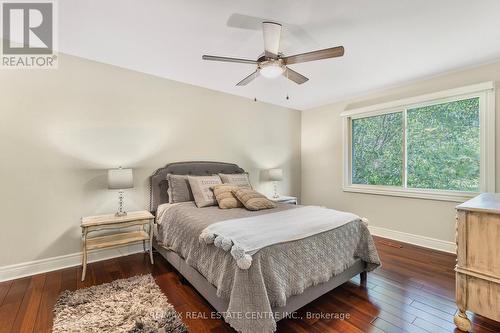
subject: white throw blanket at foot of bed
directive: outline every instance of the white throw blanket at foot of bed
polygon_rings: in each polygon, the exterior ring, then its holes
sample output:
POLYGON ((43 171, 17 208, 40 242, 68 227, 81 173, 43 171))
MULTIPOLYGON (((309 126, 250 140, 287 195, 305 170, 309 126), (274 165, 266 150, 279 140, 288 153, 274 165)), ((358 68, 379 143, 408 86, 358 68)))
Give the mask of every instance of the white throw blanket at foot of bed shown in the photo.
POLYGON ((276 244, 302 239, 313 235, 332 230, 355 220, 359 221, 360 217, 354 214, 316 206, 307 206, 299 208, 250 217, 222 221, 211 225, 204 229, 199 237, 200 241, 221 248, 225 251, 230 251, 240 269, 247 269, 251 266, 253 254, 266 247, 276 244))

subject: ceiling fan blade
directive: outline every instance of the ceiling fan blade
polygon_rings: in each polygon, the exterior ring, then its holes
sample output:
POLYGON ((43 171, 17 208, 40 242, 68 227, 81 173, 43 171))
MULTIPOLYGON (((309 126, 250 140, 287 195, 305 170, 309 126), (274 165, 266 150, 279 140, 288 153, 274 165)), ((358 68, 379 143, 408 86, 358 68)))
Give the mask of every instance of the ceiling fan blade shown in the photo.
POLYGON ((264 45, 265 53, 266 57, 276 58, 279 52, 279 48, 282 25, 274 22, 263 22, 262 25, 263 29, 264 45))
POLYGON ((246 77, 235 85, 238 86, 242 86, 246 85, 252 81, 259 76, 259 73, 257 69, 256 71, 246 77))
POLYGON ((238 58, 224 57, 219 56, 203 55, 202 58, 204 60, 216 61, 227 62, 242 63, 251 64, 255 64, 259 63, 255 60, 245 59, 238 58))
POLYGON ((285 72, 282 74, 285 76, 289 79, 293 81, 298 84, 302 84, 308 81, 309 80, 308 78, 293 70, 289 68, 287 68, 285 72))
POLYGON ((226 25, 230 27, 249 30, 262 31, 262 22, 267 20, 266 19, 237 13, 232 13, 228 19, 226 25))
POLYGON ((286 65, 306 62, 330 58, 344 56, 344 48, 345 47, 341 46, 320 50, 299 54, 290 56, 283 58, 286 65))

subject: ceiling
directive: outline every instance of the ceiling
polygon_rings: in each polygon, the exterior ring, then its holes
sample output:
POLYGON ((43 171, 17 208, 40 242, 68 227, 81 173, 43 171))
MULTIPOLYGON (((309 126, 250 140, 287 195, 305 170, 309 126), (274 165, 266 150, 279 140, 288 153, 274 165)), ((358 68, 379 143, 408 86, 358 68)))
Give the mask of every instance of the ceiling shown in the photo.
POLYGON ((142 0, 75 0, 71 1, 59 1, 59 47, 61 52, 228 93, 301 110, 337 101, 378 89, 489 61, 500 58, 500 0, 360 0, 352 1, 330 0, 245 1, 239 0, 142 0), (257 17, 282 23, 284 27, 280 51, 288 55, 341 45, 345 47, 345 57, 293 65, 289 67, 308 77, 309 81, 300 86, 282 77, 275 79, 258 78, 247 86, 237 88, 235 84, 254 70, 254 65, 203 61, 202 54, 207 54, 255 59, 263 52, 262 32, 256 28, 257 17))

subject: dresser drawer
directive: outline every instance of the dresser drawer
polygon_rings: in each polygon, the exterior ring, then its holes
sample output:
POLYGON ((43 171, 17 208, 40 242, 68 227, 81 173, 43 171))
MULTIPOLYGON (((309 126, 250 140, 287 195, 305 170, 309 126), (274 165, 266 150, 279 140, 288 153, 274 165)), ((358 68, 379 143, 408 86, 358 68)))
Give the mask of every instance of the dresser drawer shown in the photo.
POLYGON ((500 276, 500 215, 475 212, 467 212, 466 231, 466 257, 465 264, 466 268, 478 271, 482 273, 494 276, 500 276))
POLYGON ((478 278, 470 274, 464 274, 457 271, 457 284, 463 284, 466 292, 466 299, 467 309, 473 312, 494 320, 496 321, 500 321, 500 314, 498 306, 500 303, 500 283, 489 281, 483 278, 478 278))

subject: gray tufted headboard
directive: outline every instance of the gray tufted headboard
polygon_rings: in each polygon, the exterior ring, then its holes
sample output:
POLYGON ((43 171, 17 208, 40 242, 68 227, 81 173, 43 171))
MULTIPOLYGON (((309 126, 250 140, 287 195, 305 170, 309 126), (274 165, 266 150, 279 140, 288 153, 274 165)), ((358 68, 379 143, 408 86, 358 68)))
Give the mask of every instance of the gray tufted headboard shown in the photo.
POLYGON ((166 179, 167 174, 188 175, 210 175, 220 173, 232 174, 235 173, 241 173, 246 172, 236 164, 220 162, 192 161, 188 162, 177 162, 168 164, 164 167, 157 169, 150 178, 150 212, 155 213, 159 205, 168 202, 168 196, 167 192, 168 186, 166 179))

